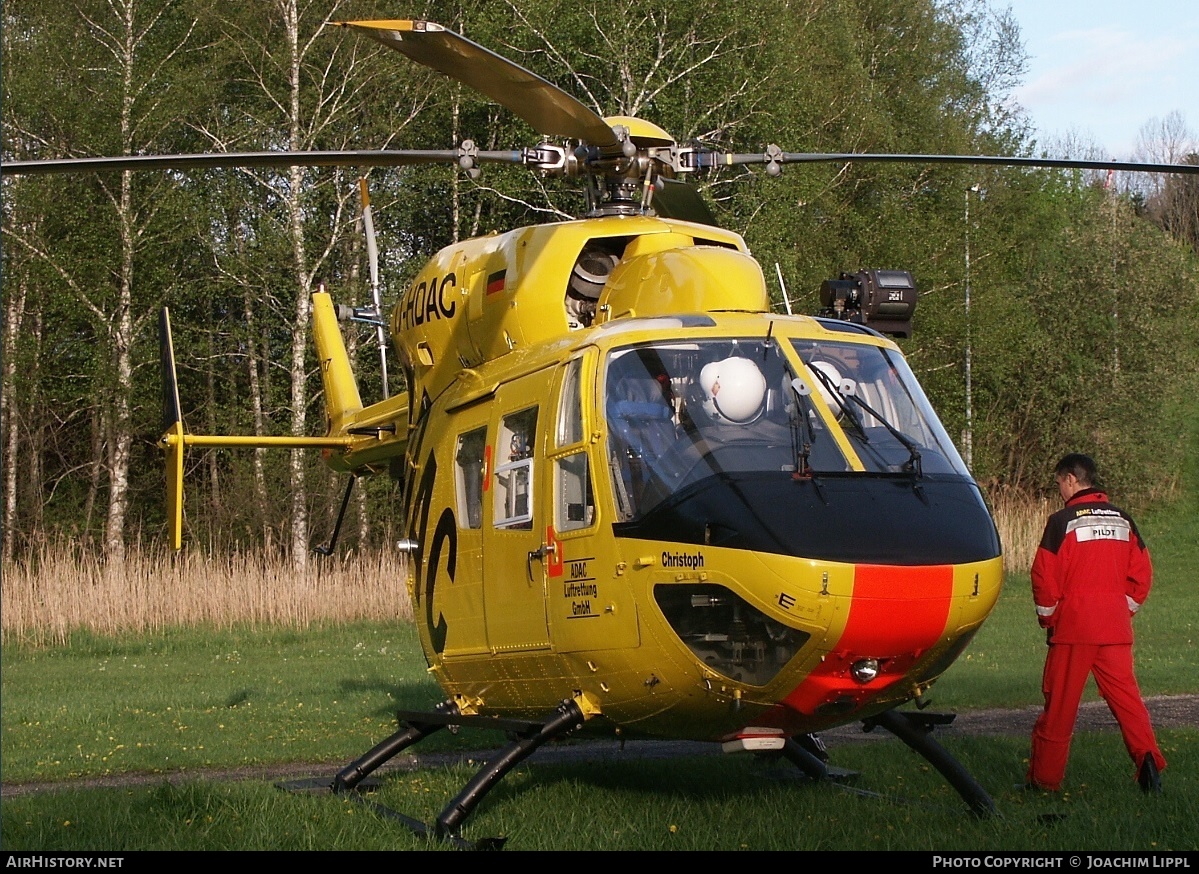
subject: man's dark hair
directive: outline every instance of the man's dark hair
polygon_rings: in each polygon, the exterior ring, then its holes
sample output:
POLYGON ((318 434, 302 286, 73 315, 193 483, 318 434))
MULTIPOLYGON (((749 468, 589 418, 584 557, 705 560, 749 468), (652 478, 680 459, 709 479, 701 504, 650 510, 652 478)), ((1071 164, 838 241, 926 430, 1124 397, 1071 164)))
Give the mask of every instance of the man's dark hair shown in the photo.
POLYGON ((1098 480, 1096 466, 1094 460, 1085 454, 1072 453, 1063 457, 1058 463, 1055 469, 1055 478, 1073 474, 1080 484, 1085 487, 1098 487, 1098 480))

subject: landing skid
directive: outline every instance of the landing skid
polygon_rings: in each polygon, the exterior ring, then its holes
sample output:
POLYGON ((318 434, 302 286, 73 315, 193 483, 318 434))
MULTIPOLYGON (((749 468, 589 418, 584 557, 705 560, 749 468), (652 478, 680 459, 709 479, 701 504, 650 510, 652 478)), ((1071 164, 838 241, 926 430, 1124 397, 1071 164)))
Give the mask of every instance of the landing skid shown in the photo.
POLYGON ((859 777, 860 773, 831 766, 827 761, 827 754, 823 752, 823 746, 814 735, 807 735, 797 739, 788 737, 781 751, 782 756, 801 770, 806 777, 815 781, 827 780, 832 782, 843 783, 851 782, 859 777), (812 749, 813 744, 819 744, 818 751, 812 749))
POLYGON ((566 700, 543 722, 461 714, 453 701, 442 702, 431 712, 400 711, 396 714, 402 728, 343 769, 330 781, 317 778, 277 783, 278 788, 293 792, 324 790, 348 795, 384 817, 399 822, 417 835, 439 839, 463 849, 501 849, 506 838, 488 838, 472 841, 463 838, 460 832, 462 824, 492 788, 514 767, 551 739, 563 736, 580 727, 585 719, 583 712, 574 701, 566 700), (432 734, 451 725, 498 730, 509 734, 510 743, 489 760, 445 808, 432 826, 363 797, 358 790, 367 788, 366 778, 385 762, 432 734))
MULTIPOLYGON (((863 721, 863 731, 870 732, 877 727, 885 728, 934 766, 960 795, 974 815, 981 818, 998 815, 992 799, 961 763, 930 736, 934 726, 950 724, 956 716, 952 714, 931 714, 904 712, 890 710, 863 721)), ((815 781, 827 781, 842 784, 853 781, 860 774, 831 766, 822 744, 815 735, 801 735, 787 739, 783 747, 772 754, 784 758, 799 769, 806 778, 815 781)), ((860 789, 849 789, 858 794, 881 798, 885 796, 860 789)))
POLYGON ((906 745, 924 758, 941 773, 966 803, 973 814, 980 818, 999 815, 994 803, 985 790, 960 762, 930 736, 934 726, 949 724, 956 716, 952 714, 929 714, 897 711, 893 709, 865 720, 863 724, 864 731, 871 732, 875 726, 880 726, 895 735, 906 745))

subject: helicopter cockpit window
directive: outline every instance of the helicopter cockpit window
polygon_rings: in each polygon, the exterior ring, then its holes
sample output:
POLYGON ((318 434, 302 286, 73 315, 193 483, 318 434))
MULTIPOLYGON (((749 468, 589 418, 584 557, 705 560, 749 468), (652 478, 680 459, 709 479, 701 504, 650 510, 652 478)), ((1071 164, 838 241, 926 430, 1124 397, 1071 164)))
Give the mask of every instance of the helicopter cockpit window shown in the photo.
POLYGON ((608 356, 604 393, 604 415, 609 431, 609 460, 618 520, 636 519, 682 488, 713 475, 765 471, 791 475, 800 470, 846 471, 850 467, 834 439, 825 432, 823 423, 805 422, 803 417, 815 414, 794 392, 795 375, 774 341, 744 338, 649 344, 615 349, 608 356))
POLYGON ((531 529, 533 512, 533 450, 537 420, 537 407, 504 416, 498 437, 494 489, 494 527, 525 529, 531 529))
POLYGON ((459 523, 462 528, 479 529, 482 525, 482 497, 484 478, 484 451, 486 443, 486 427, 465 433, 459 437, 455 457, 456 464, 455 475, 459 523))
POLYGON ((580 390, 582 359, 576 358, 568 363, 565 368, 558 411, 557 446, 564 447, 573 445, 583 440, 583 419, 580 390))
POLYGON ((555 526, 559 534, 589 527, 595 522, 595 501, 590 479, 588 456, 584 450, 554 460, 555 478, 554 492, 555 508, 555 526))
POLYGON ((894 352, 874 345, 792 340, 795 350, 808 369, 807 378, 849 439, 867 472, 908 472, 969 474, 964 464, 903 358, 894 352))

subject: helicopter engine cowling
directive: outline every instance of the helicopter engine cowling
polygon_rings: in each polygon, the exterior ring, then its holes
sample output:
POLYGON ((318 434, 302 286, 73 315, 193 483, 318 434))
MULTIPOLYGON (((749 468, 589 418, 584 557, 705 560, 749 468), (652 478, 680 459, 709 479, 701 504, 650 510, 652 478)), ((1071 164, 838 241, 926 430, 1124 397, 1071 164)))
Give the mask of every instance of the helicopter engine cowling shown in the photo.
POLYGON ((630 244, 621 263, 613 270, 599 302, 599 323, 622 317, 648 317, 717 311, 769 312, 769 298, 761 268, 751 256, 744 252, 724 247, 694 245, 694 240, 679 233, 657 237, 642 237, 630 244), (681 238, 692 242, 680 246, 681 238))
POLYGON ((442 249, 423 268, 397 302, 391 317, 391 329, 400 359, 408 370, 416 393, 436 397, 466 368, 475 368, 513 352, 559 339, 592 325, 591 317, 579 319, 579 270, 589 279, 584 297, 598 296, 597 325, 615 318, 726 310, 766 312, 770 304, 762 273, 739 235, 719 228, 646 216, 616 216, 525 228, 462 242, 442 249), (597 273, 593 267, 597 248, 615 263, 607 274, 597 273))

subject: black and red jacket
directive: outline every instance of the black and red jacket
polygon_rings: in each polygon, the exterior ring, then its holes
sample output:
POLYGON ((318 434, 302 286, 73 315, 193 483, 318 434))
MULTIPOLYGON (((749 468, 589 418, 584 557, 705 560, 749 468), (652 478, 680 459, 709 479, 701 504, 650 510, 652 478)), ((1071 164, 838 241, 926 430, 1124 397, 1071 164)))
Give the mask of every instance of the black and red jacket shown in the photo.
POLYGON ((1131 617, 1147 598, 1152 582, 1151 559, 1132 518, 1111 504, 1105 492, 1092 488, 1079 491, 1068 500, 1064 508, 1050 516, 1032 566, 1032 587, 1040 625, 1053 628, 1052 642, 1066 644, 1131 644, 1133 640, 1131 617))

